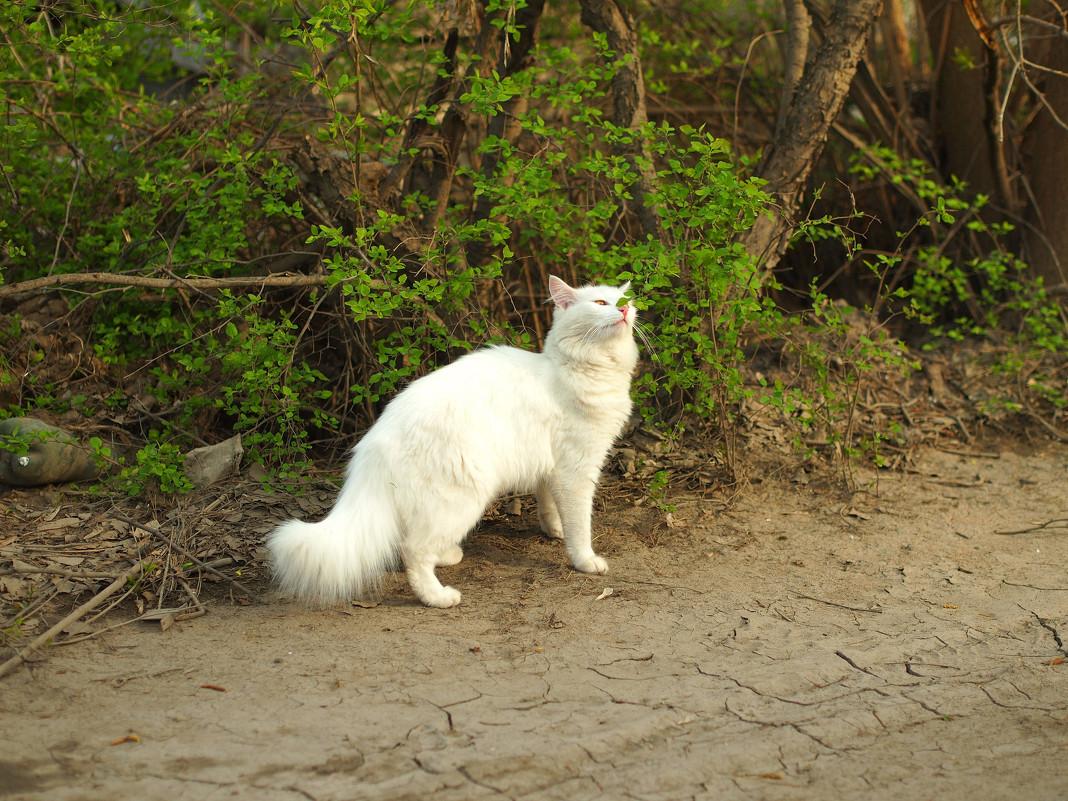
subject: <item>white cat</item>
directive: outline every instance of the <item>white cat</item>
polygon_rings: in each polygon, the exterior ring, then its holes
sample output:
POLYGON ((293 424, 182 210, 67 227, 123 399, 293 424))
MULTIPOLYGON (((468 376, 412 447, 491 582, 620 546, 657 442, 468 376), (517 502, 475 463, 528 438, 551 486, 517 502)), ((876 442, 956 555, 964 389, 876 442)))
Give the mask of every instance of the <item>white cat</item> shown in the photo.
POLYGON ((592 501, 606 453, 630 416, 629 386, 639 355, 633 336, 636 310, 625 294, 629 287, 590 286, 574 289, 553 275, 549 287, 555 315, 542 354, 501 346, 485 347, 419 379, 398 395, 356 446, 337 503, 326 519, 314 524, 293 520, 280 525, 267 540, 281 589, 301 597, 325 601, 350 599, 375 586, 381 574, 401 557, 413 592, 428 606, 446 608, 460 603, 461 593, 438 582, 434 567, 459 563, 463 555, 460 545, 492 500, 507 492, 532 492, 536 496, 540 529, 550 536, 563 539, 574 567, 588 573, 606 573, 608 563, 591 548, 592 501))

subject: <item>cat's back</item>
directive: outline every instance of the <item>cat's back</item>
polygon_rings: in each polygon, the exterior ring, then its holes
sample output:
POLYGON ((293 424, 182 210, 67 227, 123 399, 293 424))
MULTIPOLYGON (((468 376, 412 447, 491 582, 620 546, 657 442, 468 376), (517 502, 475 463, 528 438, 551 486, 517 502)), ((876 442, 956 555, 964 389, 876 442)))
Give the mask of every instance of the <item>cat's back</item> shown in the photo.
POLYGON ((550 379, 543 355, 506 346, 487 346, 470 353, 414 381, 389 404, 385 413, 391 417, 410 419, 428 418, 456 423, 469 418, 473 420, 520 414, 529 405, 544 405, 548 392, 547 383, 550 379))
POLYGON ((528 487, 537 475, 551 464, 552 432, 560 427, 561 408, 547 388, 544 361, 540 354, 502 346, 491 346, 472 352, 412 383, 389 404, 385 411, 357 448, 370 458, 379 459, 397 473, 429 482, 447 480, 457 486, 477 486, 496 493, 510 487, 528 487))
POLYGON ((546 379, 542 354, 501 345, 494 345, 480 348, 463 356, 451 363, 430 373, 414 382, 409 389, 425 394, 468 395, 507 390, 509 385, 516 383, 526 386, 543 383, 546 379))

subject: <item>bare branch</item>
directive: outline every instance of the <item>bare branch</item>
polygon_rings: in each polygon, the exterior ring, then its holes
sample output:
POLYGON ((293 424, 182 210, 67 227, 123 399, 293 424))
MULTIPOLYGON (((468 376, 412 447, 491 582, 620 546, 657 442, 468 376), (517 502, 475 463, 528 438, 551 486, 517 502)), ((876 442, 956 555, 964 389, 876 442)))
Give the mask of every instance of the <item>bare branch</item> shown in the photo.
POLYGON ((1027 15, 1021 14, 1015 14, 996 18, 989 22, 990 28, 1001 28, 1009 26, 1016 27, 1019 31, 1019 24, 1025 23, 1039 27, 1052 32, 1057 36, 1063 38, 1068 39, 1068 31, 1063 27, 1042 19, 1027 15))
POLYGON ((0 666, 0 678, 12 672, 27 659, 29 654, 33 651, 48 643, 69 625, 96 607, 126 584, 127 580, 132 578, 144 570, 143 564, 138 561, 115 579, 112 583, 40 635, 0 666))
POLYGON ((93 272, 89 273, 74 273, 46 276, 0 287, 0 297, 25 293, 53 287, 94 284, 115 286, 140 287, 160 290, 171 289, 216 290, 250 287, 275 288, 324 286, 329 276, 325 274, 310 275, 296 274, 215 278, 185 278, 179 277, 163 278, 134 275, 93 272))

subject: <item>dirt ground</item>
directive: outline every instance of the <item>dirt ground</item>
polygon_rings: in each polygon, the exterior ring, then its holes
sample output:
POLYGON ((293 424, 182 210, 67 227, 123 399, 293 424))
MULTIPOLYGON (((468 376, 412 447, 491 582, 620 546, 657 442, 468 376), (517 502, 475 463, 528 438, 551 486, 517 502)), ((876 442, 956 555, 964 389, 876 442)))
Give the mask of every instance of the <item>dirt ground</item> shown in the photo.
POLYGON ((595 520, 596 546, 610 561, 607 576, 586 576, 567 568, 561 545, 537 535, 531 514, 499 519, 471 537, 463 563, 439 572, 465 594, 461 607, 442 611, 420 607, 399 575, 388 578, 379 605, 310 610, 267 593, 270 603, 239 605, 218 592, 207 615, 169 627, 139 622, 60 649, 0 680, 0 796, 16 799, 408 799, 772 799, 1007 799, 1064 797, 1064 767, 1068 758, 1068 569, 1068 447, 1039 441, 1017 446, 986 446, 969 455, 926 449, 906 472, 860 475, 868 490, 849 496, 831 479, 786 471, 752 484, 728 506, 717 498, 679 498, 672 517, 607 490, 595 520))

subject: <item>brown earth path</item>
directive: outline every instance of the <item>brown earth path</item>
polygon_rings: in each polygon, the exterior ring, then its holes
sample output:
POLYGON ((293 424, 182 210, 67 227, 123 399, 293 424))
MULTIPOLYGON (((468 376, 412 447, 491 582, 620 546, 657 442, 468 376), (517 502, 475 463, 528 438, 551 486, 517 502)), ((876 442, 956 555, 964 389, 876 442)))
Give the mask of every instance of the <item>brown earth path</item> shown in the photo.
POLYGON ((1068 740, 1068 523, 1068 447, 1040 443, 987 459, 924 450, 913 473, 881 476, 876 492, 844 498, 827 484, 762 482, 722 514, 705 500, 681 501, 669 529, 660 513, 626 507, 601 510, 594 523, 612 572, 597 578, 566 568, 560 546, 533 533, 529 519, 474 534, 463 563, 440 574, 464 592, 463 605, 447 611, 420 608, 400 578, 389 578, 378 607, 314 610, 276 599, 264 606, 212 605, 210 615, 168 629, 127 627, 52 655, 0 681, 0 797, 16 799, 400 799, 768 799, 1064 799, 1068 740), (1047 524, 1025 534, 998 534, 1047 524))

